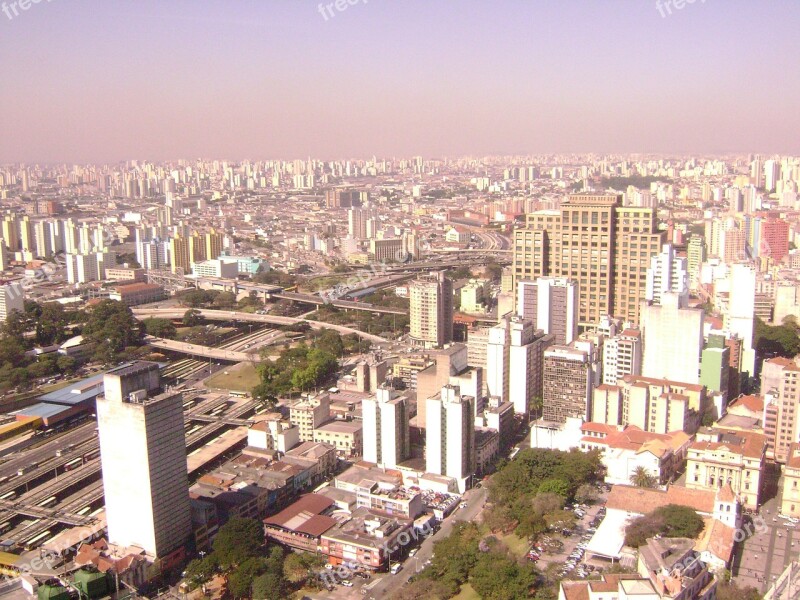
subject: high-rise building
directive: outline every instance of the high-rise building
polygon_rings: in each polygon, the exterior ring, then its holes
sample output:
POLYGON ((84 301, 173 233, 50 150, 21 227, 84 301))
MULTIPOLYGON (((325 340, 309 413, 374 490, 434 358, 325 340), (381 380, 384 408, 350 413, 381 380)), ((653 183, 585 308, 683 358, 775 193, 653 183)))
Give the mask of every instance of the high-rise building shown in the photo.
POLYGON ((453 340, 453 296, 452 283, 444 271, 424 275, 413 281, 409 286, 410 306, 410 336, 412 344, 428 348, 441 347, 453 340))
POLYGON ((363 460, 373 462, 386 468, 394 468, 410 456, 409 420, 407 400, 406 396, 399 396, 390 387, 379 387, 374 397, 367 398, 362 401, 363 429, 363 460))
POLYGON ((556 344, 562 345, 571 343, 578 336, 578 285, 576 281, 564 278, 546 277, 540 277, 534 281, 522 280, 517 283, 517 314, 523 318, 531 320, 534 329, 541 329, 544 333, 553 335, 556 344))
POLYGON ((136 243, 136 249, 137 261, 141 267, 147 270, 157 270, 166 269, 170 263, 170 242, 163 240, 154 239, 147 241, 141 241, 136 243))
POLYGON ((30 219, 26 214, 19 223, 20 231, 20 240, 21 248, 24 253, 34 254, 36 250, 36 247, 34 231, 34 223, 30 221, 30 219))
POLYGON ((705 246, 703 237, 698 235, 692 235, 689 239, 687 245, 687 266, 688 282, 690 290, 695 290, 699 289, 700 283, 700 276, 701 266, 706 258, 705 246))
POLYGON ((703 331, 704 313, 702 309, 693 309, 681 304, 680 295, 670 292, 663 292, 660 305, 644 302, 642 311, 643 349, 643 357, 642 374, 647 377, 664 378, 676 381, 694 384, 699 383, 699 374, 700 358, 703 345, 703 331))
POLYGON ((373 211, 363 208, 350 208, 348 211, 348 233, 349 237, 359 240, 374 236, 369 236, 367 230, 367 223, 373 216, 373 211))
POLYGON ((754 347, 756 276, 754 269, 745 264, 732 264, 729 273, 729 300, 727 310, 723 312, 725 329, 735 334, 742 340, 743 344, 741 359, 741 371, 749 373, 751 377, 755 375, 755 351, 754 347))
POLYGON ((618 380, 627 375, 641 375, 642 359, 642 347, 641 332, 637 329, 629 328, 616 335, 605 340, 603 344, 603 357, 602 380, 603 384, 616 385, 618 380))
POLYGON ((426 456, 426 472, 451 477, 456 480, 460 491, 466 490, 470 477, 474 474, 476 466, 474 415, 474 397, 462 396, 459 387, 448 384, 442 388, 440 396, 427 399, 426 456))
POLYGON ((7 214, 2 221, 2 237, 5 241, 6 245, 12 253, 18 250, 20 246, 19 222, 16 216, 14 215, 7 214))
POLYGON ((24 311, 24 291, 22 286, 17 283, 12 283, 0 286, 0 324, 4 324, 7 318, 12 311, 16 310, 22 312, 24 311))
POLYGON ((764 162, 764 186, 767 191, 770 192, 776 191, 777 185, 780 175, 780 163, 773 159, 771 159, 764 162))
POLYGON ((169 242, 169 253, 172 273, 176 273, 179 268, 185 273, 191 272, 192 258, 192 253, 191 249, 193 246, 192 239, 178 235, 172 238, 169 242))
POLYGON ((689 298, 687 263, 686 257, 678 257, 673 246, 665 243, 660 254, 651 258, 650 265, 647 271, 647 278, 645 300, 660 305, 661 296, 663 292, 673 292, 681 296, 681 304, 685 306, 689 298))
POLYGON ((543 372, 543 419, 550 422, 565 423, 568 417, 577 417, 587 420, 590 413, 594 374, 590 354, 584 350, 569 346, 553 346, 544 351, 543 372))
POLYGON ((325 190, 326 204, 326 208, 344 208, 359 207, 370 199, 367 191, 350 188, 333 188, 325 190))
POLYGON ((120 546, 138 546, 154 557, 166 557, 183 548, 191 533, 191 511, 187 471, 182 394, 173 392, 148 397, 148 392, 158 387, 158 366, 153 363, 137 363, 107 373, 104 378, 105 394, 97 399, 97 411, 105 502, 109 541, 120 546))
POLYGON ((489 395, 496 398, 499 403, 510 402, 514 405, 515 413, 529 417, 532 411, 534 398, 542 396, 542 375, 544 351, 554 343, 554 337, 534 328, 530 320, 514 316, 501 319, 500 323, 490 329, 486 355, 486 380, 489 395))
POLYGON ((542 276, 565 277, 577 281, 579 293, 579 326, 588 327, 599 321, 602 316, 612 315, 637 324, 639 319, 639 302, 644 299, 646 284, 646 270, 651 257, 658 253, 664 234, 657 230, 654 210, 649 208, 621 206, 621 195, 582 193, 572 194, 559 211, 540 211, 526 215, 526 228, 515 231, 513 264, 515 282, 542 276))

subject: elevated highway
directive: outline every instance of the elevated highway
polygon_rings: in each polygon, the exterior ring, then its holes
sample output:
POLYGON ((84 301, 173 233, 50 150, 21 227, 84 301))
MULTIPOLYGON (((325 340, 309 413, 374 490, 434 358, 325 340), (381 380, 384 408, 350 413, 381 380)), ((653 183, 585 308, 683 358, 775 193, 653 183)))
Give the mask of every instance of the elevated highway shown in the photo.
POLYGON ((205 346, 150 336, 146 336, 144 342, 155 348, 163 349, 190 355, 200 357, 232 362, 242 362, 257 358, 257 356, 243 352, 218 348, 213 348, 205 346))
MULTIPOLYGON (((203 317, 210 320, 225 321, 236 321, 271 324, 276 325, 291 325, 303 322, 307 323, 314 329, 331 329, 343 334, 355 334, 364 339, 376 343, 386 343, 385 339, 353 328, 294 317, 285 317, 268 314, 264 315, 235 311, 227 311, 207 309, 198 309, 203 317)), ((132 308, 133 313, 137 318, 158 317, 172 319, 181 319, 186 311, 180 308, 148 308, 132 308)))

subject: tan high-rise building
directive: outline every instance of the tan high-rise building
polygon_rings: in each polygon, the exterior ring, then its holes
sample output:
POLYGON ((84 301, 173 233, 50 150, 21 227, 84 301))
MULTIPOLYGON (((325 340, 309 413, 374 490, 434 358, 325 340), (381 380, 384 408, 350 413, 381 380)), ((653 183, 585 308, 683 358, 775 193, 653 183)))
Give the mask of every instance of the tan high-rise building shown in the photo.
POLYGON ((216 231, 212 229, 212 230, 204 234, 205 260, 210 260, 217 259, 222 254, 224 247, 224 234, 216 231))
POLYGON ((410 335, 412 344, 429 348, 440 347, 452 341, 453 337, 453 298, 452 283, 446 276, 445 271, 423 275, 412 282, 409 287, 410 305, 410 335))
POLYGON ((558 211, 547 210, 528 214, 526 218, 526 228, 515 231, 513 271, 515 283, 524 279, 534 279, 541 276, 564 277, 577 281, 579 289, 579 323, 583 328, 595 324, 605 315, 612 315, 638 324, 640 301, 645 297, 647 269, 651 258, 659 253, 664 234, 657 231, 654 208, 621 207, 621 195, 583 193, 570 195, 558 211))
POLYGON ((16 216, 7 214, 2 222, 2 237, 7 247, 12 253, 19 249, 20 243, 19 226, 19 222, 16 216))
POLYGON ((176 236, 169 241, 169 248, 171 267, 172 272, 175 273, 179 268, 183 269, 184 273, 189 273, 191 269, 191 257, 192 240, 181 236, 176 236))

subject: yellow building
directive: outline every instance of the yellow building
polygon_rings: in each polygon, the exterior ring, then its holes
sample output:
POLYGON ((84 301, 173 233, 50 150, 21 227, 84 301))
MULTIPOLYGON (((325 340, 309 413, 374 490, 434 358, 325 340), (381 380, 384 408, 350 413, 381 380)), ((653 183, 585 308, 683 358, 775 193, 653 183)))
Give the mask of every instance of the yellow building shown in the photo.
POLYGON ((786 460, 783 471, 783 488, 781 509, 780 513, 786 515, 797 518, 800 517, 800 444, 794 443, 791 448, 786 460))
POLYGON ((175 274, 180 267, 184 273, 190 273, 192 264, 191 255, 191 240, 181 236, 176 236, 170 240, 169 244, 171 271, 175 274))
POLYGON ((697 432, 696 441, 690 446, 687 454, 686 487, 691 489, 718 490, 728 483, 746 508, 757 509, 760 503, 762 490, 761 474, 766 462, 766 437, 760 433, 714 428, 704 428, 697 432))

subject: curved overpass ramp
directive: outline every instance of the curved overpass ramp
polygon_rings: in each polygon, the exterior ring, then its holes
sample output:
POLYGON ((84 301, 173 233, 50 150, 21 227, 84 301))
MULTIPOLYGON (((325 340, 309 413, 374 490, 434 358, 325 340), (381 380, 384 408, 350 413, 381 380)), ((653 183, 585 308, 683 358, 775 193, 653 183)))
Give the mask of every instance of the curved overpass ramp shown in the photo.
MULTIPOLYGON (((203 317, 209 320, 228 321, 232 320, 276 325, 290 325, 306 321, 313 329, 331 329, 343 334, 355 334, 364 339, 376 343, 384 343, 388 341, 383 338, 348 327, 336 325, 300 318, 271 315, 262 315, 237 311, 229 311, 206 309, 197 309, 203 317)), ((187 309, 177 308, 132 308, 132 312, 137 318, 158 317, 172 319, 178 319, 182 318, 187 309)))
POLYGON ((235 362, 241 362, 256 358, 258 356, 237 351, 211 347, 160 338, 152 336, 145 336, 145 343, 153 347, 182 353, 198 357, 235 362))

